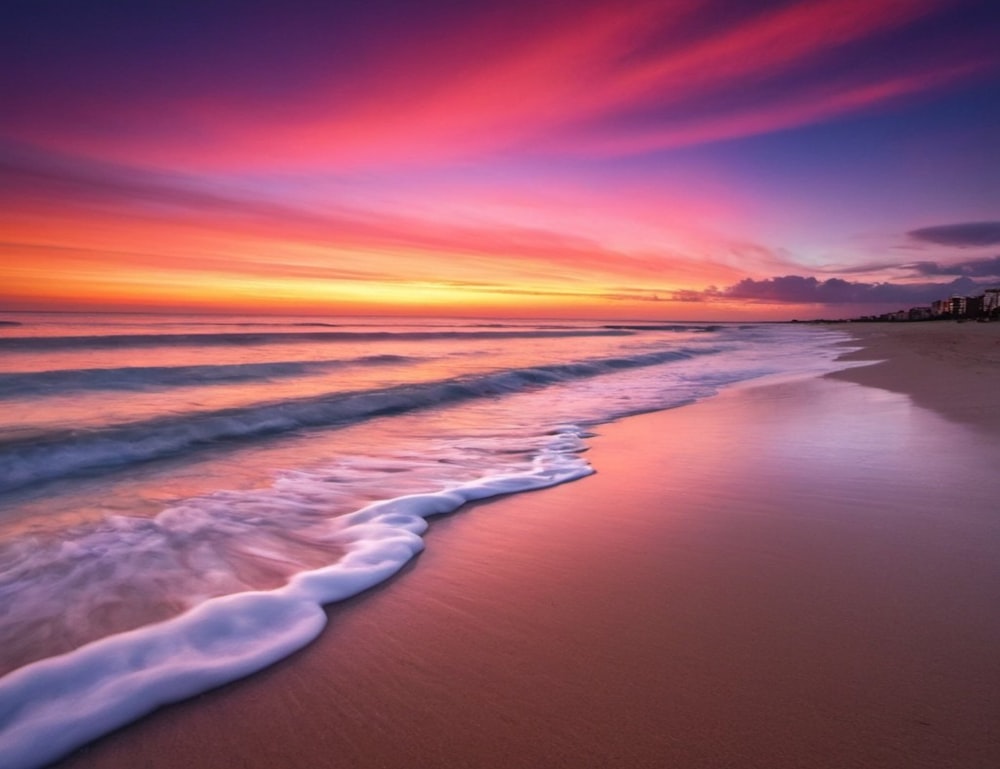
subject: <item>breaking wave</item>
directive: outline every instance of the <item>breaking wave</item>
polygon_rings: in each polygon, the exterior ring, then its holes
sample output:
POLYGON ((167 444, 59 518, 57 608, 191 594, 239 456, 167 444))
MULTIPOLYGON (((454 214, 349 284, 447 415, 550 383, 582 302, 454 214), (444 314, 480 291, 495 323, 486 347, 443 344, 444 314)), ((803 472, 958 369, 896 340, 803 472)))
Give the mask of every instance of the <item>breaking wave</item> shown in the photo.
POLYGON ((412 362, 423 359, 409 356, 382 354, 342 360, 329 360, 152 367, 135 367, 53 370, 49 371, 0 373, 0 398, 11 398, 57 394, 85 390, 153 390, 180 386, 226 384, 318 374, 348 366, 367 366, 390 365, 412 362))
POLYGON ((555 485, 591 474, 593 469, 577 454, 582 447, 579 430, 570 426, 555 436, 536 456, 531 470, 490 476, 440 492, 410 495, 377 502, 342 518, 341 540, 346 546, 346 554, 331 565, 295 574, 285 586, 269 591, 250 591, 215 597, 172 619, 94 641, 70 652, 26 665, 0 679, 0 765, 9 769, 37 769, 91 740, 160 707, 254 673, 293 653, 315 639, 327 622, 321 606, 348 598, 389 578, 422 549, 427 517, 452 512, 469 501, 555 485))

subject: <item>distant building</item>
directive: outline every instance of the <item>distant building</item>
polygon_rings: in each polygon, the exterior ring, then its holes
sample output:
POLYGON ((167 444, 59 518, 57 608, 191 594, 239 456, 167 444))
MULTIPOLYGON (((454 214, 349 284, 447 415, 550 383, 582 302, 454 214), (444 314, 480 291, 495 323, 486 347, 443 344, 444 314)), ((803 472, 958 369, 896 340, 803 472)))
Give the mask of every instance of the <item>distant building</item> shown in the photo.
POLYGON ((931 314, 935 317, 939 317, 945 315, 950 315, 951 311, 951 301, 947 299, 934 301, 931 305, 931 314))
POLYGON ((983 294, 978 296, 965 297, 965 316, 969 318, 977 318, 983 314, 984 298, 983 294))
POLYGON ((921 321, 939 319, 949 319, 1000 320, 1000 286, 984 290, 984 294, 975 296, 961 296, 955 295, 949 298, 935 301, 928 306, 910 308, 875 316, 862 316, 853 320, 886 322, 921 321))
POLYGON ((1000 315, 1000 287, 988 289, 985 291, 983 299, 983 313, 989 316, 995 316, 1000 315))

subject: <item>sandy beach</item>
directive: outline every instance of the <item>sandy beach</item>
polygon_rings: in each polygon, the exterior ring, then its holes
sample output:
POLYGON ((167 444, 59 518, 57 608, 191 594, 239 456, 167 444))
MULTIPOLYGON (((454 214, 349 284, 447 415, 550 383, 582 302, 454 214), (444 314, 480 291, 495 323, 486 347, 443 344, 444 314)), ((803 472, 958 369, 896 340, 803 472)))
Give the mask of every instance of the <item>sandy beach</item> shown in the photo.
POLYGON ((211 767, 525 767, 867 767, 992 769, 1000 764, 1000 529, 1000 324, 854 324, 847 328, 865 349, 850 358, 886 361, 830 377, 757 383, 697 404, 602 426, 589 454, 597 475, 552 489, 476 504, 433 522, 425 552, 393 579, 368 593, 328 609, 330 624, 317 643, 260 674, 158 712, 58 763, 61 769, 211 767))
POLYGON ((883 361, 877 364, 835 373, 834 377, 909 395, 916 403, 944 414, 951 418, 996 435, 1000 433, 1000 412, 997 389, 1000 378, 1000 324, 992 323, 927 322, 923 323, 853 323, 846 329, 864 345, 861 351, 844 356, 846 360, 883 361))

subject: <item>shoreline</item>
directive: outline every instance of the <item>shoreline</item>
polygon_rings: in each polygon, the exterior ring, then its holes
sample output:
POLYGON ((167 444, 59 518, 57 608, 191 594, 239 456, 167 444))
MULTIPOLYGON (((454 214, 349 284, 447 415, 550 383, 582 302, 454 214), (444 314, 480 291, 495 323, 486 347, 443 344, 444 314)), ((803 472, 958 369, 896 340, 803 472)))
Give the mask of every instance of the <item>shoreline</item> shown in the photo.
MULTIPOLYGON (((453 515, 433 520, 426 551, 385 584, 326 610, 330 625, 314 644, 259 674, 162 710, 77 752, 56 765, 65 769, 113 766, 380 767, 439 766, 490 767, 720 766, 775 767, 994 767, 1000 760, 1000 742, 989 717, 1000 710, 1000 621, 994 609, 1000 599, 1000 531, 990 503, 997 498, 998 423, 978 417, 989 404, 988 390, 963 399, 960 419, 948 399, 937 406, 946 419, 893 392, 911 388, 912 361, 850 369, 825 377, 736 388, 708 401, 601 426, 589 456, 598 474, 560 487, 471 504, 453 515), (862 386, 877 374, 894 387, 862 386), (940 445, 959 445, 961 450, 938 457, 940 445)), ((859 359, 881 359, 896 343, 889 337, 861 332, 859 359)), ((936 390, 922 389, 920 399, 929 404, 936 390)))

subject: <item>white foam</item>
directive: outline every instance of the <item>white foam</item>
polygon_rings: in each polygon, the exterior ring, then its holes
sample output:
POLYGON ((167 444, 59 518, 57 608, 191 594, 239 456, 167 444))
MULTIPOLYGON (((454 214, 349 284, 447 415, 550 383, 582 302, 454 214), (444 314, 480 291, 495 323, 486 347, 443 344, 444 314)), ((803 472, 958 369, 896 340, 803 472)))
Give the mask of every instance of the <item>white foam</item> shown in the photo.
POLYGON ((295 575, 283 588, 216 597, 173 619, 93 642, 68 653, 32 663, 0 678, 0 766, 10 769, 35 769, 61 757, 80 746, 154 710, 263 669, 311 642, 327 622, 322 605, 348 598, 390 577, 423 548, 422 534, 429 516, 451 512, 468 501, 555 485, 591 474, 593 469, 577 454, 583 447, 580 429, 566 427, 537 455, 530 471, 488 477, 440 492, 405 496, 375 503, 343 517, 348 551, 336 564, 295 575))

